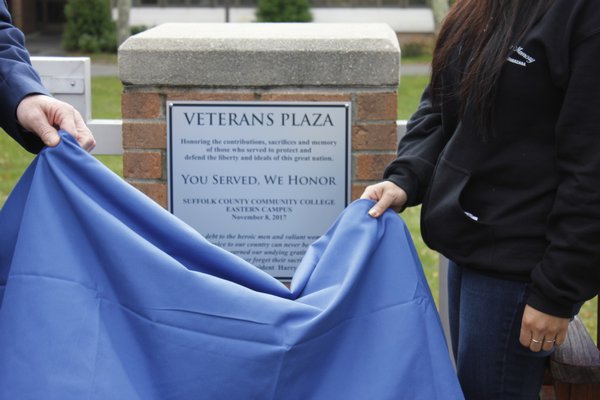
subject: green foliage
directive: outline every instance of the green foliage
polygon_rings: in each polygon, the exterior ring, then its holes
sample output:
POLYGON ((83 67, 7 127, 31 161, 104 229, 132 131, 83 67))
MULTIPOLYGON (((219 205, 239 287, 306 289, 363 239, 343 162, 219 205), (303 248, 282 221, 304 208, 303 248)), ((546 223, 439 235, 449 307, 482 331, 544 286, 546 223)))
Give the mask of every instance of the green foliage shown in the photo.
POLYGON ((62 45, 68 51, 79 51, 88 53, 109 52, 115 52, 117 48, 116 32, 116 28, 111 16, 110 0, 69 0, 65 7, 66 24, 62 39, 62 45))
POLYGON ((132 36, 145 31, 149 29, 149 27, 145 25, 135 25, 130 27, 130 33, 132 36))
POLYGON ((312 16, 310 10, 310 4, 308 0, 258 0, 256 16, 259 22, 308 22, 312 21, 312 16))
POLYGON ((432 45, 429 41, 423 40, 418 40, 414 41, 408 42, 401 44, 401 53, 402 57, 418 57, 432 54, 432 45))

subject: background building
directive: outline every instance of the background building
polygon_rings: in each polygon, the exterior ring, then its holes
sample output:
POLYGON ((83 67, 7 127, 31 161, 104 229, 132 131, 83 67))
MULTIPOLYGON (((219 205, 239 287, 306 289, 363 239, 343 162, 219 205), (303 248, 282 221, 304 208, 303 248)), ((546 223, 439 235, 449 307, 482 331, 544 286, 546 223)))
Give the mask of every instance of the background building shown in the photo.
MULTIPOLYGON (((311 0, 314 22, 386 22, 398 33, 401 40, 413 40, 414 35, 427 35, 433 33, 434 29, 433 17, 427 0, 311 0)), ((253 22, 257 0, 132 0, 132 6, 129 25, 151 27, 166 22, 225 22, 227 13, 230 22, 253 22)), ((27 33, 57 34, 61 32, 65 21, 64 7, 68 0, 7 0, 15 24, 27 33)), ((114 6, 117 0, 111 0, 114 6)))
POLYGON ((35 32, 52 33, 56 33, 61 32, 64 19, 64 6, 68 0, 7 0, 8 5, 12 15, 14 24, 27 33, 35 32))

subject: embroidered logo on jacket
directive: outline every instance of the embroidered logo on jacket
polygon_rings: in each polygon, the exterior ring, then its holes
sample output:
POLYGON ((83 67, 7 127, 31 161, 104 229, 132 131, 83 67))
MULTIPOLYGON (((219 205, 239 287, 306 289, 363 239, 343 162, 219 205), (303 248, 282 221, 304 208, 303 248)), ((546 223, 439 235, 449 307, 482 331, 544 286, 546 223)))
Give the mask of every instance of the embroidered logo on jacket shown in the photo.
POLYGON ((521 46, 514 46, 511 48, 514 52, 513 54, 507 57, 507 61, 517 65, 525 67, 530 64, 536 61, 536 59, 526 53, 521 46), (517 56, 521 58, 519 60, 517 56))

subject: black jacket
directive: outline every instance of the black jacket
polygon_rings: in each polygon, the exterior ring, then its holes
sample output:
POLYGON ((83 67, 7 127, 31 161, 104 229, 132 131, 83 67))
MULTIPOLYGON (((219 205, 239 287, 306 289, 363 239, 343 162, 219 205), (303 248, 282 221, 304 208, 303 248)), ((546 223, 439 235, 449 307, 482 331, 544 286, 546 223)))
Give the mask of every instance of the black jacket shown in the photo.
POLYGON ((493 137, 485 141, 467 112, 459 121, 456 104, 447 98, 438 109, 433 108, 427 88, 418 110, 408 123, 407 134, 399 144, 398 157, 385 171, 384 178, 395 183, 408 193, 408 206, 422 203, 422 235, 428 245, 461 265, 509 279, 531 281, 531 293, 527 303, 537 309, 556 316, 569 317, 576 313, 580 303, 593 297, 600 288, 600 9, 596 0, 557 0, 520 43, 514 43, 514 51, 507 60, 500 79, 493 137))

